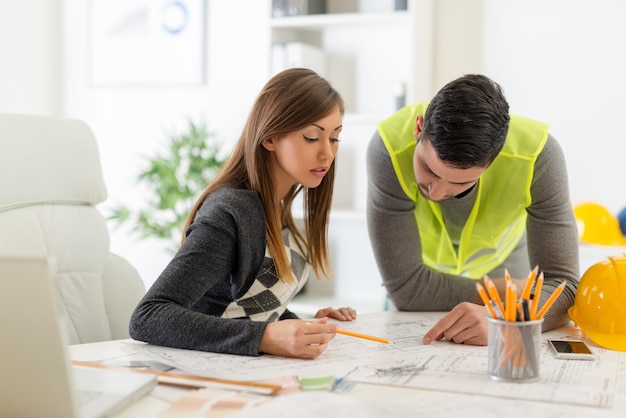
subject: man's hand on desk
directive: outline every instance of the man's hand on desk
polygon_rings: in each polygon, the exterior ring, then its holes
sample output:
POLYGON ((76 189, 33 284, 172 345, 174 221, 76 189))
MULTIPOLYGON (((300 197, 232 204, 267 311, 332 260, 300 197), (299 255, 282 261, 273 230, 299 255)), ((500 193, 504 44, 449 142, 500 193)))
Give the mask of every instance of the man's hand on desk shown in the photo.
POLYGON ((468 302, 462 302, 456 306, 446 315, 435 324, 423 337, 423 343, 428 344, 433 341, 441 340, 442 338, 457 343, 476 345, 487 345, 488 339, 488 328, 484 306, 468 302))
POLYGON ((326 350, 328 342, 336 336, 335 332, 338 327, 336 324, 327 324, 327 317, 313 321, 308 321, 296 319, 284 320, 268 323, 263 334, 259 347, 259 352, 287 357, 292 357, 306 359, 312 359, 316 358, 326 350))

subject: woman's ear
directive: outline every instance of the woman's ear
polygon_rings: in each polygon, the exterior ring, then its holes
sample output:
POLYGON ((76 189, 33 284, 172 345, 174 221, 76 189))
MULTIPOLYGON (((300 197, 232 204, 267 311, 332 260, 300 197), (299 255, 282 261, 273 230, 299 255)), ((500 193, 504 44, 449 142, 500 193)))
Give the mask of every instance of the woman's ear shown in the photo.
POLYGON ((262 144, 265 149, 269 151, 274 151, 275 149, 275 142, 274 138, 271 137, 269 138, 262 140, 262 144))

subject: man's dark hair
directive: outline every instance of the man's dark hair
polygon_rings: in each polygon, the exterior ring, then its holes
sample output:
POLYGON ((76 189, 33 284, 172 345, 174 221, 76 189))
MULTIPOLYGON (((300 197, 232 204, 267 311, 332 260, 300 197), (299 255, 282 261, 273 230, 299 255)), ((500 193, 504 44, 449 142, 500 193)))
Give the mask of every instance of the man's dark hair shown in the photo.
POLYGON ((429 141, 441 161, 453 167, 463 169, 475 167, 487 167, 496 157, 504 145, 510 120, 508 104, 500 86, 486 76, 469 74, 457 79, 447 84, 437 93, 428 106, 424 117, 423 130, 420 139, 429 141))

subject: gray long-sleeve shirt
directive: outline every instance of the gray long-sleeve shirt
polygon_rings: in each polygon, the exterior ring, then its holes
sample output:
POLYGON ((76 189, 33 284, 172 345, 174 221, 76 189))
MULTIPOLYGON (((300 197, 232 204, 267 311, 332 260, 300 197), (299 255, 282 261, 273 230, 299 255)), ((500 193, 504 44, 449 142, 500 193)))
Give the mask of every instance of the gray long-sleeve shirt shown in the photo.
MULTIPOLYGON (((367 224, 373 251, 389 298, 398 310, 417 311, 432 311, 449 310, 463 301, 476 302, 477 294, 474 280, 459 276, 436 271, 423 264, 419 230, 413 213, 414 205, 401 188, 389 155, 380 135, 376 131, 369 144, 366 157, 368 178, 367 211, 367 224)), ((568 285, 544 318, 543 329, 548 330, 568 322, 567 310, 574 302, 579 276, 578 232, 569 196, 566 165, 562 151, 557 141, 550 135, 546 144, 536 160, 531 188, 532 203, 527 209, 526 234, 504 263, 489 273, 492 278, 503 277, 505 268, 516 278, 525 278, 535 265, 544 273, 544 282, 540 298, 540 306, 564 279, 568 285)), ((453 242, 457 242, 461 231, 475 200, 477 187, 459 198, 451 198, 440 204, 448 230, 453 242)))
MULTIPOLYGON (((188 229, 186 240, 177 253, 139 303, 131 317, 129 329, 132 338, 156 345, 205 351, 249 355, 260 355, 258 348, 267 322, 251 320, 247 318, 229 319, 221 317, 231 302, 239 298, 250 289, 263 265, 266 246, 265 214, 258 193, 244 188, 222 187, 209 195, 198 212, 193 223, 188 229)), ((279 319, 298 318, 286 309, 279 319)))

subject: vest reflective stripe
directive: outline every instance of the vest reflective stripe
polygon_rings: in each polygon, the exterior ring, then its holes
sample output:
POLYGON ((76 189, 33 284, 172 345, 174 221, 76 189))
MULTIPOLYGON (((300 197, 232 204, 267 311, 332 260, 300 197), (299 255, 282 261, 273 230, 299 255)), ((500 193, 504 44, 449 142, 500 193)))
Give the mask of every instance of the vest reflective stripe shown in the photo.
POLYGON ((378 124, 378 130, 389 153, 400 184, 406 195, 415 202, 414 215, 419 229, 422 248, 422 257, 424 264, 438 271, 479 279, 502 263, 511 253, 524 235, 526 219, 526 209, 531 203, 530 189, 536 158, 543 148, 548 137, 548 125, 537 121, 512 115, 505 144, 499 155, 483 174, 477 186, 475 203, 461 232, 458 249, 455 249, 444 222, 440 205, 423 198, 419 193, 413 170, 413 156, 416 143, 413 134, 416 117, 425 113, 428 103, 420 103, 406 107, 378 124))
MULTIPOLYGON (((466 259, 466 265, 476 269, 487 269, 487 271, 493 270, 492 261, 495 257, 498 261, 496 266, 502 263, 506 257, 501 260, 494 248, 487 248, 480 250, 466 259)), ((447 266, 442 264, 438 264, 433 261, 431 267, 437 270, 472 278, 478 279, 483 277, 484 274, 478 277, 474 277, 471 270, 464 269, 461 265, 456 271, 447 266)), ((496 248, 502 248, 502 254, 510 255, 518 242, 509 239, 507 243, 503 240, 499 242, 496 248)), ((516 224, 512 224, 505 233, 503 237, 512 237, 511 231, 512 232, 516 224)), ((525 218, 519 218, 519 222, 525 221, 525 218)))

